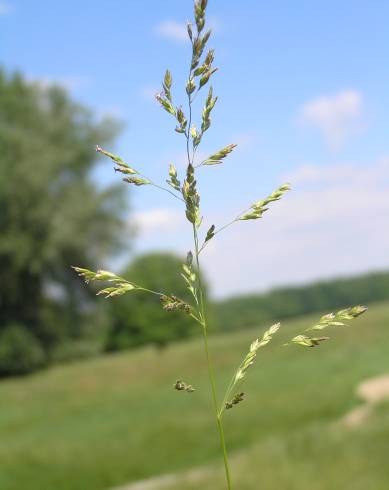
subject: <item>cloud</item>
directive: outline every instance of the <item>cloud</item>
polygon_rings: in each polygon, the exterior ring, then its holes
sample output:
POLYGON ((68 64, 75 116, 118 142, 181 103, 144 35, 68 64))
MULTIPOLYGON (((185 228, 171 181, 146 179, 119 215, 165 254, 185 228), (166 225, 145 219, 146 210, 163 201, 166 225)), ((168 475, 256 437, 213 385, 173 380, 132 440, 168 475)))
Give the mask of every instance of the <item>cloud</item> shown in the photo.
MULTIPOLYGON (((360 273, 375 269, 389 268, 389 200, 387 190, 389 186, 389 157, 372 164, 361 165, 341 164, 322 166, 310 164, 301 166, 284 178, 294 183, 293 190, 280 201, 273 204, 261 220, 236 223, 217 236, 203 252, 202 259, 205 271, 215 295, 220 297, 233 294, 255 292, 278 286, 360 273)), ((140 230, 139 244, 143 250, 170 249, 183 255, 191 246, 188 224, 181 209, 153 209, 136 215, 140 230)), ((239 210, 227 209, 206 217, 205 230, 212 222, 220 226, 229 221, 239 210)))
POLYGON ((360 131, 363 127, 363 123, 364 103, 362 94, 358 91, 354 90, 346 90, 333 95, 323 95, 307 102, 302 106, 300 117, 300 121, 307 125, 317 128, 321 131, 328 145, 332 149, 337 149, 344 143, 347 138, 360 131))
POLYGON ((0 16, 4 16, 9 14, 13 9, 13 8, 9 3, 2 1, 0 1, 0 16))
POLYGON ((159 23, 156 27, 156 33, 161 36, 176 41, 180 42, 184 42, 188 40, 188 35, 186 25, 173 20, 166 20, 159 23))
POLYGON ((213 289, 221 295, 262 290, 279 285, 299 283, 325 278, 361 273, 370 269, 389 268, 389 202, 387 190, 389 186, 389 158, 372 165, 358 166, 354 165, 306 166, 299 168, 286 178, 295 183, 295 190, 273 205, 260 221, 238 223, 219 236, 213 247, 204 258, 204 264, 212 283, 213 289))
POLYGON ((389 174, 389 157, 378 161, 375 165, 363 166, 356 166, 352 164, 342 164, 328 165, 324 167, 312 164, 306 164, 299 167, 290 174, 284 177, 285 180, 289 180, 299 187, 301 186, 324 185, 348 185, 362 187, 366 184, 369 185, 378 185, 380 181, 385 182, 389 174))
POLYGON ((182 225, 183 221, 182 213, 172 209, 157 208, 149 210, 137 212, 133 218, 140 232, 145 234, 156 233, 163 231, 173 231, 182 225))

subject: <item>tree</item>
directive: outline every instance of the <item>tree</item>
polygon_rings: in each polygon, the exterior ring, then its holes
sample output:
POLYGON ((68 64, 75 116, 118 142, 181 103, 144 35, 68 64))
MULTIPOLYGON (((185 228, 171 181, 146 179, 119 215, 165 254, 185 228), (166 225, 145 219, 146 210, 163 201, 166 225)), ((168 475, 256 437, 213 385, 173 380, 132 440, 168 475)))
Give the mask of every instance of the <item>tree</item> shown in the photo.
POLYGON ((91 174, 97 163, 94 147, 97 142, 111 142, 119 128, 118 122, 110 120, 97 121, 90 110, 71 100, 64 90, 56 86, 45 87, 27 82, 18 74, 9 75, 0 69, 0 104, 2 109, 0 119, 0 268, 1 272, 0 293, 0 331, 12 324, 18 324, 20 329, 27 329, 37 340, 48 360, 52 347, 64 337, 79 335, 81 311, 87 297, 69 266, 80 262, 92 265, 99 263, 118 248, 124 223, 123 216, 126 206, 123 191, 116 186, 100 189, 96 185, 91 174))
MULTIPOLYGON (((172 340, 186 338, 196 333, 199 329, 190 317, 185 315, 178 311, 167 312, 162 309, 159 296, 134 292, 131 296, 118 297, 110 303, 111 311, 111 328, 108 335, 106 346, 107 351, 118 350, 150 343, 162 347, 172 340)), ((146 288, 156 291, 164 291, 168 294, 172 292, 184 301, 190 301, 190 295, 180 275, 185 259, 166 253, 151 253, 139 257, 123 271, 122 276, 126 278, 130 278, 132 282, 142 284, 146 288)))

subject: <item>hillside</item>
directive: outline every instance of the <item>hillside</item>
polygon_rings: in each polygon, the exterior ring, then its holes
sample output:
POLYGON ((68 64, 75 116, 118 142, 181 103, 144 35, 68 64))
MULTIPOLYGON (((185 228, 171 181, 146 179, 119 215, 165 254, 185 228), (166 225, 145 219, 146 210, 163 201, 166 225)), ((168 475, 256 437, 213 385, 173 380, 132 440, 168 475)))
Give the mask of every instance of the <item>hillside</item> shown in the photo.
MULTIPOLYGON (((149 348, 54 368, 30 377, 0 382, 0 458, 1 462, 0 489, 5 490, 105 490, 111 487, 161 474, 179 472, 194 468, 216 468, 195 483, 178 482, 176 489, 223 489, 218 471, 219 455, 214 423, 209 415, 210 403, 201 340, 195 339, 187 342, 176 344, 161 352, 149 348), (171 385, 180 377, 197 387, 194 394, 175 392, 171 385)), ((358 403, 354 390, 362 380, 389 372, 389 303, 373 304, 368 313, 350 326, 334 332, 330 341, 315 349, 280 346, 300 328, 310 325, 317 315, 284 322, 281 332, 272 345, 261 352, 244 388, 248 395, 243 403, 226 414, 226 423, 233 467, 239 490, 258 489, 324 490, 369 488, 383 490, 389 487, 387 456, 389 452, 389 404, 378 404, 364 423, 352 429, 336 423, 358 403)), ((251 341, 263 328, 231 334, 214 336, 211 341, 219 377, 225 384, 251 341)))
POLYGON ((337 309, 356 304, 368 304, 375 302, 389 300, 389 272, 382 271, 347 277, 343 277, 296 286, 277 288, 261 294, 250 294, 232 297, 218 302, 214 305, 215 316, 220 330, 225 331, 237 330, 277 319, 279 320, 327 310, 337 309))

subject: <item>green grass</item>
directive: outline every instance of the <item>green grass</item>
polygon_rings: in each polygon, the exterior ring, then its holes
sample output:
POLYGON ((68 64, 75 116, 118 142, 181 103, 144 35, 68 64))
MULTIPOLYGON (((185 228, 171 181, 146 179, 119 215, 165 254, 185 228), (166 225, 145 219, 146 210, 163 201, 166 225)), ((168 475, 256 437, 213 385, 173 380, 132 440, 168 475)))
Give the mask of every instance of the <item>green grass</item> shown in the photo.
MULTIPOLYGON (((181 481, 175 489, 224 489, 216 428, 211 413, 211 405, 201 340, 174 345, 162 352, 145 349, 55 368, 29 378, 0 382, 0 490, 98 490, 152 476, 208 465, 215 466, 215 473, 194 484, 181 481), (194 394, 173 391, 172 385, 176 379, 183 379, 198 388, 194 394)), ((236 489, 290 490, 365 489, 383 490, 389 488, 389 405, 382 404, 364 426, 348 431, 333 423, 359 402, 354 395, 355 386, 365 378, 389 372, 389 303, 372 306, 367 314, 350 325, 333 331, 332 340, 314 349, 293 346, 285 348, 279 346, 300 328, 309 325, 318 315, 284 323, 282 331, 270 346, 258 353, 256 364, 248 374, 245 390, 248 394, 245 402, 226 413, 225 422, 236 489)), ((235 334, 215 336, 211 341, 221 391, 258 331, 247 330, 235 334)))

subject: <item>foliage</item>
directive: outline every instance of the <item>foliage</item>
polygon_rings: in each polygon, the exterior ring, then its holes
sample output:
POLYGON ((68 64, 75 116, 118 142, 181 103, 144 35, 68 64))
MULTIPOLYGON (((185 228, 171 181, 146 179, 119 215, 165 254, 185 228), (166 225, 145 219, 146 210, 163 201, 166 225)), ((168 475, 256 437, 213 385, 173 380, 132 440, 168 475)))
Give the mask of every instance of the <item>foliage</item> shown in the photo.
MULTIPOLYGON (((114 286, 99 291, 108 297, 130 291, 134 294, 138 290, 158 296, 165 311, 179 310, 197 322, 203 333, 205 353, 212 399, 214 415, 216 420, 224 463, 227 488, 232 490, 232 481, 229 466, 223 423, 223 416, 226 409, 243 401, 244 393, 238 393, 230 400, 231 392, 245 376, 247 370, 253 363, 258 349, 268 343, 279 328, 279 324, 273 325, 264 335, 261 341, 258 339, 251 344, 249 352, 240 365, 226 391, 224 400, 220 406, 218 396, 212 358, 208 344, 208 322, 200 264, 200 254, 208 243, 220 232, 236 222, 260 219, 270 203, 280 200, 290 189, 290 184, 283 184, 266 198, 254 202, 249 209, 239 214, 229 223, 217 229, 213 224, 204 235, 201 227, 203 220, 200 204, 200 194, 197 184, 196 175, 199 168, 222 164, 227 156, 235 149, 236 144, 230 144, 217 151, 201 162, 196 162, 196 154, 206 132, 211 126, 210 115, 216 102, 210 82, 212 75, 218 70, 213 65, 215 52, 211 49, 204 53, 211 35, 211 30, 204 31, 207 0, 195 0, 194 6, 195 27, 188 23, 187 28, 192 50, 187 81, 185 87, 187 98, 187 115, 173 99, 171 90, 173 81, 170 71, 166 69, 161 92, 156 97, 163 110, 173 117, 176 125, 175 131, 184 137, 187 157, 187 166, 182 180, 173 164, 169 165, 167 183, 173 190, 154 184, 152 180, 127 165, 124 160, 100 148, 117 166, 115 170, 124 174, 135 173, 138 177, 123 177, 126 183, 138 186, 153 185, 170 193, 184 204, 186 218, 191 225, 193 238, 193 251, 188 252, 186 261, 183 265, 183 278, 192 296, 191 304, 182 299, 165 291, 153 290, 137 285, 132 276, 128 281, 106 271, 94 272, 76 267, 76 271, 87 280, 113 282, 114 286), (199 129, 194 125, 193 103, 207 83, 209 87, 201 116, 201 125, 199 129), (193 266, 193 260, 196 266, 196 271, 193 266)), ((343 316, 356 317, 367 309, 363 307, 355 307, 352 311, 348 310, 343 316)), ((317 338, 306 337, 311 339, 311 343, 318 342, 317 338)), ((298 343, 294 337, 291 343, 298 343)))
POLYGON ((39 342, 29 330, 21 325, 13 324, 1 329, 0 334, 0 377, 20 375, 29 373, 43 366, 46 361, 44 352, 39 342))
POLYGON ((19 74, 9 75, 0 69, 0 102, 2 113, 0 120, 0 146, 1 150, 0 181, 0 267, 2 280, 0 286, 0 330, 13 321, 23 325, 44 350, 49 361, 53 347, 63 340, 81 335, 82 315, 87 300, 91 304, 93 296, 87 295, 69 269, 69 264, 78 261, 91 266, 106 259, 108 254, 117 251, 124 223, 122 218, 125 207, 123 191, 115 186, 102 189, 97 188, 91 174, 97 164, 93 146, 96 141, 111 142, 118 129, 118 124, 111 120, 97 121, 88 109, 72 101, 63 90, 55 86, 46 87, 26 81, 19 74))
MULTIPOLYGON (((168 316, 164 310, 173 309, 174 303, 167 301, 169 297, 161 297, 165 304, 161 310, 161 299, 156 295, 139 293, 116 299, 110 305, 111 318, 106 347, 107 351, 112 351, 150 343, 161 347, 173 340, 186 338, 199 332, 189 315, 182 315, 181 311, 169 311, 168 316)), ((153 253, 139 257, 121 274, 126 277, 131 277, 135 283, 144 284, 149 290, 174 292, 176 296, 182 299, 184 305, 190 301, 191 297, 180 276, 183 260, 171 254, 153 253)))

